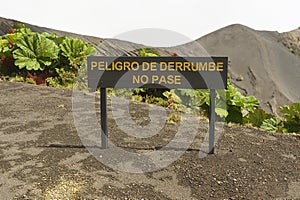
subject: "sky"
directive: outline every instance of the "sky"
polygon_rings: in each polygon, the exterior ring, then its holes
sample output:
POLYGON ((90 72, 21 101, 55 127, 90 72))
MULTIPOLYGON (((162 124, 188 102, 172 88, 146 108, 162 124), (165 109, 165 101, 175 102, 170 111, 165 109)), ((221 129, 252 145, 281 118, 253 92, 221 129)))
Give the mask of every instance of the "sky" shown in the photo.
POLYGON ((103 38, 112 38, 120 34, 137 29, 148 28, 165 29, 179 33, 193 40, 228 25, 239 23, 258 30, 266 30, 283 32, 292 30, 300 27, 300 0, 273 1, 267 0, 254 0, 250 1, 236 0, 209 0, 205 1, 199 0, 88 0, 82 1, 72 0, 15 0, 10 3, 2 3, 0 7, 0 17, 9 18, 36 25, 75 33, 95 36, 103 38))

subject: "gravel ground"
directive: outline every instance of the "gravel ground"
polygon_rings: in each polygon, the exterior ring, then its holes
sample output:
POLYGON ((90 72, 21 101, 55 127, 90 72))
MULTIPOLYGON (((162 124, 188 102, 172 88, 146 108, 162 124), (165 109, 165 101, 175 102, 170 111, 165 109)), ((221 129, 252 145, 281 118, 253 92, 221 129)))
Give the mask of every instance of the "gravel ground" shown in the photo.
MULTIPOLYGON (((200 125, 194 142, 181 157, 168 166, 157 171, 144 173, 129 173, 116 170, 103 164, 84 147, 82 140, 78 135, 75 127, 72 111, 72 91, 19 83, 0 82, 0 168, 1 172, 0 181, 0 199, 134 199, 242 199, 300 199, 300 167, 299 163, 300 149, 300 137, 292 134, 286 135, 274 133, 266 133, 253 128, 230 126, 224 127, 224 131, 217 143, 214 155, 209 155, 203 158, 199 158, 199 149, 204 136, 207 131, 207 121, 199 121, 200 125)), ((167 124, 158 135, 142 140, 127 135, 118 128, 114 119, 109 116, 108 123, 109 137, 113 143, 127 151, 139 153, 155 152, 172 138, 178 129, 178 125, 167 124)), ((149 120, 148 114, 149 106, 144 104, 132 102, 130 108, 131 117, 138 123, 147 124, 149 120)))

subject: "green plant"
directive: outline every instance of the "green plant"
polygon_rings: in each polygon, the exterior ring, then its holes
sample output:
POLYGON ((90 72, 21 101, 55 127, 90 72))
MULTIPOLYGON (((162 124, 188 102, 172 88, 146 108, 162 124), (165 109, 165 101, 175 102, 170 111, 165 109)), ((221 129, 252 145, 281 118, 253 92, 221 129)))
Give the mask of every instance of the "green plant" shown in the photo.
MULTIPOLYGON (((235 123, 244 124, 244 120, 245 114, 243 113, 251 113, 255 111, 259 105, 259 101, 253 96, 243 96, 231 83, 228 79, 228 88, 225 92, 225 94, 223 90, 217 90, 216 103, 216 114, 221 118, 225 118, 227 123, 231 122, 235 123)), ((209 90, 201 90, 203 89, 193 90, 182 89, 180 90, 176 90, 181 98, 182 102, 187 108, 191 108, 193 110, 198 110, 202 116, 208 116, 209 112, 210 100, 210 95, 209 90)))
POLYGON ((173 109, 171 110, 182 111, 185 109, 185 105, 183 104, 182 103, 181 99, 175 92, 175 90, 171 90, 169 91, 165 91, 163 94, 164 97, 167 98, 166 104, 168 108, 173 109))
POLYGON ((166 123, 168 124, 172 124, 174 125, 180 122, 181 120, 181 114, 178 112, 173 112, 175 111, 171 112, 172 113, 168 114, 168 117, 166 123))
POLYGON ((230 106, 235 106, 246 110, 250 112, 253 112, 259 105, 259 101, 253 96, 243 96, 237 89, 237 88, 232 85, 229 78, 228 83, 228 88, 226 91, 226 95, 227 105, 230 106))
POLYGON ((281 111, 285 118, 288 123, 296 124, 300 124, 300 103, 293 103, 292 105, 286 106, 281 107, 281 111))
POLYGON ((58 47, 54 42, 44 36, 37 33, 33 33, 33 34, 23 36, 23 37, 19 39, 16 43, 16 48, 13 52, 13 57, 15 60, 15 65, 19 67, 20 69, 25 68, 29 71, 33 70, 37 71, 38 70, 43 71, 47 67, 51 65, 53 61, 53 60, 58 59, 59 48, 58 47))
POLYGON ((10 33, 0 37, 0 73, 6 75, 12 76, 14 72, 17 76, 23 76, 25 82, 27 77, 33 79, 37 84, 44 83, 47 78, 47 83, 52 86, 69 87, 72 85, 80 67, 83 65, 86 58, 95 51, 94 47, 81 40, 69 37, 59 37, 55 34, 33 32, 28 28, 21 24, 18 24, 15 28, 10 30, 10 33))
POLYGON ((0 51, 1 53, 5 53, 5 52, 9 51, 9 41, 5 38, 0 38, 0 51))
POLYGON ((68 37, 64 37, 59 45, 59 46, 61 50, 61 55, 65 57, 68 61, 68 65, 69 65, 71 71, 76 72, 77 72, 79 68, 87 57, 88 55, 92 54, 95 50, 93 46, 88 44, 81 40, 73 38, 68 37))
POLYGON ((22 35, 20 34, 22 33, 10 33, 0 37, 0 55, 1 59, 0 64, 0 73, 4 75, 8 75, 12 73, 14 73, 19 69, 15 67, 12 52, 15 48, 15 44, 22 35))
POLYGON ((293 103, 292 105, 286 106, 281 107, 281 111, 284 117, 282 118, 266 113, 264 110, 260 109, 256 109, 254 112, 250 112, 247 116, 244 117, 245 122, 248 123, 252 124, 254 126, 259 127, 266 131, 271 132, 282 132, 280 133, 294 132, 299 133, 300 131, 300 103, 293 103))
MULTIPOLYGON (((75 80, 76 76, 87 57, 89 55, 95 52, 95 50, 93 46, 86 43, 78 39, 68 37, 64 37, 60 38, 55 35, 51 34, 44 34, 46 38, 51 38, 58 43, 60 50, 59 54, 59 58, 56 63, 51 66, 54 68, 55 74, 58 76, 48 78, 47 81, 50 86, 58 87, 72 87, 75 80)), ((79 77, 82 78, 84 77, 79 77)))
POLYGON ((250 113, 255 111, 259 105, 259 101, 253 96, 243 96, 237 89, 237 88, 232 85, 229 78, 228 83, 228 88, 226 91, 226 101, 227 105, 228 115, 226 118, 226 121, 235 123, 244 124, 244 118, 243 120, 244 114, 242 113, 250 113))
POLYGON ((257 109, 255 110, 253 111, 255 112, 250 112, 249 114, 244 117, 244 122, 247 123, 248 123, 256 127, 260 127, 263 123, 264 120, 269 119, 273 117, 273 115, 267 113, 263 110, 261 109, 257 109))
POLYGON ((284 126, 283 120, 279 117, 272 117, 274 118, 265 119, 262 124, 261 127, 264 130, 270 132, 280 132, 284 133, 288 131, 287 130, 284 126))
POLYGON ((285 119, 284 124, 285 124, 285 128, 289 131, 287 132, 300 132, 300 103, 298 102, 299 103, 294 103, 288 106, 283 106, 281 109, 281 111, 285 119))
POLYGON ((141 96, 137 95, 132 95, 131 100, 135 101, 142 102, 143 98, 141 96))
POLYGON ((12 82, 25 82, 26 78, 25 78, 21 76, 17 75, 11 78, 10 79, 9 81, 12 82))
MULTIPOLYGON (((167 89, 145 88, 135 88, 133 91, 133 95, 136 96, 136 95, 141 96, 140 100, 147 103, 152 103, 161 105, 165 105, 165 98, 163 94, 166 90, 167 89)), ((139 50, 139 55, 145 57, 155 57, 160 56, 159 52, 151 48, 143 48, 139 50)))
POLYGON ((150 48, 142 48, 141 50, 140 48, 139 54, 140 56, 145 57, 156 57, 160 56, 159 52, 150 48))
POLYGON ((36 84, 36 81, 34 79, 30 78, 25 78, 25 82, 31 84, 36 84))
MULTIPOLYGON (((201 116, 207 116, 207 118, 209 114, 210 100, 210 91, 208 90, 195 90, 196 100, 196 105, 200 108, 199 111, 201 112, 201 116)), ((216 104, 215 111, 216 113, 219 117, 224 118, 222 117, 227 117, 229 114, 228 110, 226 108, 226 99, 224 99, 225 96, 224 91, 218 90, 220 91, 217 91, 215 106, 216 104)))
POLYGON ((58 75, 58 77, 48 77, 46 80, 49 85, 53 87, 61 87, 72 88, 73 86, 74 81, 76 74, 70 71, 65 71, 65 69, 63 68, 56 68, 55 70, 58 75))
POLYGON ((18 72, 20 71, 15 65, 15 61, 13 57, 13 52, 16 48, 16 43, 21 39, 24 34, 29 33, 27 34, 32 33, 30 29, 25 28, 21 25, 17 25, 15 29, 10 29, 8 34, 4 35, 0 37, 0 55, 1 59, 0 64, 0 74, 4 75, 8 75, 15 74, 22 75, 18 72))

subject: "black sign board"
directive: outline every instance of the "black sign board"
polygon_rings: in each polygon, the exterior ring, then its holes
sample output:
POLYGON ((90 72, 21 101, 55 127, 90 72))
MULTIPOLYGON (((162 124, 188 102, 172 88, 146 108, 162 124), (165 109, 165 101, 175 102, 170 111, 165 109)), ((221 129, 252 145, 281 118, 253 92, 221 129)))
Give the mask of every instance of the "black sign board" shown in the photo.
POLYGON ((216 89, 225 89, 227 85, 227 57, 110 57, 92 56, 88 58, 88 86, 91 88, 137 88, 141 87, 148 88, 171 88, 216 89))
POLYGON ((214 141, 215 119, 215 100, 216 96, 215 89, 226 89, 227 87, 228 57, 117 57, 95 56, 91 56, 87 58, 88 74, 88 88, 100 88, 101 118, 101 127, 102 131, 101 140, 101 144, 104 149, 108 147, 107 142, 107 123, 106 88, 167 88, 171 89, 176 88, 201 89, 210 89, 210 100, 209 147, 209 153, 214 153, 214 141))

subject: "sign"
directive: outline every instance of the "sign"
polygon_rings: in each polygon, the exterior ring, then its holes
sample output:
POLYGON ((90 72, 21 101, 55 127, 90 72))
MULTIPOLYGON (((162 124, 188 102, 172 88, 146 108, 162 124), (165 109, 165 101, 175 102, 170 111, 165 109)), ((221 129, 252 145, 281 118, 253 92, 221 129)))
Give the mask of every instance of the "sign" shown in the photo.
POLYGON ((137 88, 141 87, 146 88, 170 88, 209 89, 225 89, 227 85, 227 57, 112 57, 92 56, 88 58, 88 86, 91 88, 137 88))
POLYGON ((108 142, 107 138, 108 134, 107 125, 107 105, 106 88, 167 88, 171 89, 176 88, 201 89, 210 89, 210 93, 209 140, 209 152, 210 154, 214 153, 215 107, 215 100, 216 96, 215 89, 227 89, 227 70, 228 57, 113 57, 91 56, 87 58, 88 74, 88 88, 100 88, 101 122, 101 145, 105 150, 108 146, 108 142))

